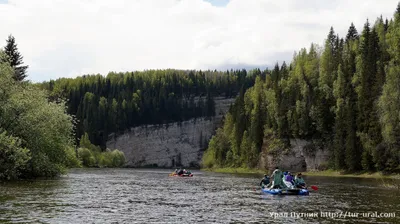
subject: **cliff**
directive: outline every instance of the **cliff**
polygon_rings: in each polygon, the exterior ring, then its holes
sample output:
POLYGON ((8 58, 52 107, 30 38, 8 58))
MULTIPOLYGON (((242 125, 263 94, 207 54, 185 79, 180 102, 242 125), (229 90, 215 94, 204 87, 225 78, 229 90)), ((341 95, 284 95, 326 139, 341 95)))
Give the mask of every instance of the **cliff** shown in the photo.
POLYGON ((329 161, 330 153, 327 149, 320 148, 313 142, 302 139, 290 139, 290 148, 278 148, 274 150, 271 150, 271 139, 264 139, 262 150, 258 166, 262 169, 273 170, 277 166, 283 170, 287 170, 297 172, 309 171, 322 170, 326 169, 329 161))
POLYGON ((234 99, 226 99, 222 97, 218 97, 214 99, 215 101, 215 116, 208 118, 199 118, 181 122, 177 122, 159 125, 145 125, 132 128, 127 132, 119 136, 110 136, 107 142, 107 148, 114 149, 118 149, 124 152, 127 160, 127 166, 132 167, 143 167, 147 166, 166 167, 175 167, 179 166, 186 167, 195 167, 199 166, 203 153, 207 146, 210 139, 216 130, 221 124, 223 116, 228 111, 230 106, 234 101, 234 99))

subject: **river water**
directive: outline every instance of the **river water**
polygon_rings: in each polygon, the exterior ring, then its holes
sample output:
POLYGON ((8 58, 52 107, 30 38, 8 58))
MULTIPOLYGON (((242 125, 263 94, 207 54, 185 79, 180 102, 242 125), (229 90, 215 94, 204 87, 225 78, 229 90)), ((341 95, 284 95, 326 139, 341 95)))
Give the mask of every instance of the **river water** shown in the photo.
POLYGON ((169 170, 139 169, 75 169, 67 175, 55 180, 43 180, 0 183, 0 223, 164 223, 326 223, 400 223, 400 191, 395 188, 384 188, 382 180, 358 178, 316 177, 305 177, 306 183, 318 186, 318 191, 311 191, 310 196, 276 196, 262 194, 257 186, 262 178, 258 175, 239 175, 194 171, 194 177, 168 177, 169 170), (395 216, 387 218, 375 217, 376 215, 395 216))

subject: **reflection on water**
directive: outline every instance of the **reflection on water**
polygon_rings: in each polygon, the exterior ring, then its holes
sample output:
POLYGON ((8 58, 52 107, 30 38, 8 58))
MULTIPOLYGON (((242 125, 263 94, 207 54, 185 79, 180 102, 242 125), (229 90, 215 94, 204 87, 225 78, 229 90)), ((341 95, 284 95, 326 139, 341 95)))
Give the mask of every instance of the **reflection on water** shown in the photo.
POLYGON ((247 223, 251 222, 272 223, 351 223, 359 222, 380 223, 400 223, 400 190, 383 188, 379 180, 357 178, 305 177, 307 183, 319 186, 319 191, 311 191, 310 196, 276 196, 261 194, 258 185, 262 176, 221 174, 197 171, 192 178, 168 177, 169 170, 121 169, 79 169, 71 171, 69 175, 55 180, 40 180, 32 182, 26 181, 0 184, 0 222, 21 223, 138 223, 193 223, 197 222, 208 223, 247 223), (374 213, 397 212, 397 217, 391 218, 362 217, 361 213, 374 213), (341 212, 342 217, 333 217, 341 212), (343 217, 347 213, 347 217, 343 217))

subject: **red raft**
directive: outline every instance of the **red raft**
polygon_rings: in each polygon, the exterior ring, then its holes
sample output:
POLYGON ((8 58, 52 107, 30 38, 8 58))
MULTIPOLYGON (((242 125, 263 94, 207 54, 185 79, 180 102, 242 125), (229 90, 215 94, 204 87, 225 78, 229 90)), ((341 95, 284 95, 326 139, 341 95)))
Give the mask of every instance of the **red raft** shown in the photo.
POLYGON ((169 174, 169 176, 184 177, 193 177, 193 174, 192 173, 188 174, 183 174, 179 175, 175 173, 171 174, 169 174))

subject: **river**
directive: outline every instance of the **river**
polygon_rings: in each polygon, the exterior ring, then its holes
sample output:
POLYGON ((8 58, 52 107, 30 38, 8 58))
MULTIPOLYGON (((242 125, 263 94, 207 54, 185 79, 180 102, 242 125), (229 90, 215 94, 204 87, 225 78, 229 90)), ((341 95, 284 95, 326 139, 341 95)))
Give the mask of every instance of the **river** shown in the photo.
POLYGON ((194 177, 168 177, 169 170, 141 169, 75 169, 59 179, 9 182, 0 184, 0 223, 164 223, 304 223, 400 223, 400 190, 382 187, 382 180, 344 177, 304 177, 307 183, 318 186, 318 191, 311 190, 310 196, 276 196, 261 194, 258 185, 262 176, 256 175, 222 174, 198 171, 194 171, 194 177), (387 218, 375 217, 375 215, 396 216, 387 218))

